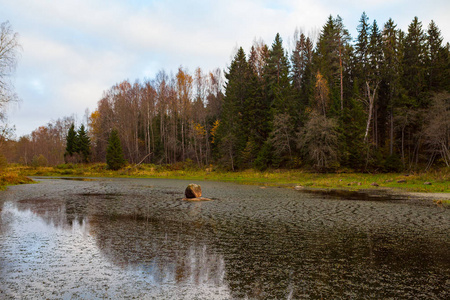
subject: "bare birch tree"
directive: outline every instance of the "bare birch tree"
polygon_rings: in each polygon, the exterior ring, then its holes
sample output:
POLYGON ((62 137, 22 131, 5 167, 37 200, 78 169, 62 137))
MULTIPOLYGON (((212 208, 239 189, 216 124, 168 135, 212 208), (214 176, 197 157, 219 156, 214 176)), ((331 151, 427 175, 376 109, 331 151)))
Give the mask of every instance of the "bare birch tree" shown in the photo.
POLYGON ((426 125, 424 130, 426 142, 429 148, 430 154, 429 162, 427 168, 431 166, 435 159, 440 156, 447 167, 450 166, 450 93, 441 93, 434 96, 431 108, 428 117, 428 124, 426 125))
POLYGON ((11 75, 15 70, 21 47, 18 38, 18 33, 14 32, 9 22, 0 23, 0 120, 4 119, 6 106, 10 103, 18 100, 18 97, 14 90, 14 87, 11 80, 11 75))

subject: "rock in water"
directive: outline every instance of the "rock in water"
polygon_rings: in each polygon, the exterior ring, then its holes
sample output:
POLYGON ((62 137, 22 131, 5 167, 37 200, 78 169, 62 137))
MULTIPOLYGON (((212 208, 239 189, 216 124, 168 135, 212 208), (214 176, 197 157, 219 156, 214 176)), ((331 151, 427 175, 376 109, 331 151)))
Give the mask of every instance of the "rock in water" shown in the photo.
POLYGON ((200 185, 194 184, 189 184, 186 189, 185 192, 185 197, 188 198, 200 198, 202 195, 202 193, 200 185))

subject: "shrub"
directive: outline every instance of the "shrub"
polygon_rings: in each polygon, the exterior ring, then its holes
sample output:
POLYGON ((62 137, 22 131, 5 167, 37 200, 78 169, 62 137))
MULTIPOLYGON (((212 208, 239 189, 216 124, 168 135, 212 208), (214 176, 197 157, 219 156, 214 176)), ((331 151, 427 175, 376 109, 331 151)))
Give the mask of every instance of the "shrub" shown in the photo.
POLYGON ((0 170, 2 170, 6 168, 7 166, 7 161, 6 157, 2 154, 0 154, 0 170))
POLYGON ((41 153, 39 156, 35 155, 32 160, 31 165, 35 168, 40 167, 44 167, 48 165, 48 161, 41 153))
POLYGON ((70 163, 66 164, 62 164, 58 165, 55 167, 56 169, 65 170, 70 169, 74 169, 74 165, 70 163))
POLYGON ((398 155, 394 154, 387 157, 384 163, 384 171, 387 172, 400 172, 403 168, 402 162, 400 157, 398 155))

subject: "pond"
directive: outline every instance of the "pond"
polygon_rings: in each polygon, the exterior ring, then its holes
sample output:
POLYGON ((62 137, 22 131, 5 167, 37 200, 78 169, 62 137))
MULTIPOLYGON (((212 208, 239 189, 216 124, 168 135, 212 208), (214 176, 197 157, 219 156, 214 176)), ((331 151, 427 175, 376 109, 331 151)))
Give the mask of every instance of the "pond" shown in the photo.
POLYGON ((254 186, 219 182, 194 182, 202 185, 203 195, 213 201, 197 202, 182 201, 184 189, 191 181, 160 179, 128 179, 64 180, 56 178, 39 178, 40 184, 15 186, 0 194, 0 299, 29 298, 68 299, 123 298, 158 299, 230 299, 405 298, 448 299, 450 282, 450 209, 419 199, 400 198, 382 194, 369 197, 365 194, 331 193, 313 193, 286 188, 254 186))

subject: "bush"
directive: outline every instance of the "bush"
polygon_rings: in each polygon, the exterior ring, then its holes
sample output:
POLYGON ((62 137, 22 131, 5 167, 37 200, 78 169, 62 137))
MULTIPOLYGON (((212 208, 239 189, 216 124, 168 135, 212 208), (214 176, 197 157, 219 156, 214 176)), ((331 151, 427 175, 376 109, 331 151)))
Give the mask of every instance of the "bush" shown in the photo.
POLYGON ((397 154, 394 154, 387 157, 384 163, 384 171, 387 172, 398 172, 402 171, 403 167, 402 162, 400 158, 397 154))
POLYGON ((2 154, 0 154, 0 170, 2 170, 6 168, 8 164, 7 165, 7 160, 5 156, 2 154))
POLYGON ((66 164, 61 164, 56 166, 55 168, 58 169, 63 170, 74 169, 74 165, 70 163, 66 164))
POLYGON ((36 154, 33 158, 31 163, 32 167, 36 168, 39 167, 44 167, 48 165, 48 161, 41 153, 38 157, 36 154))

